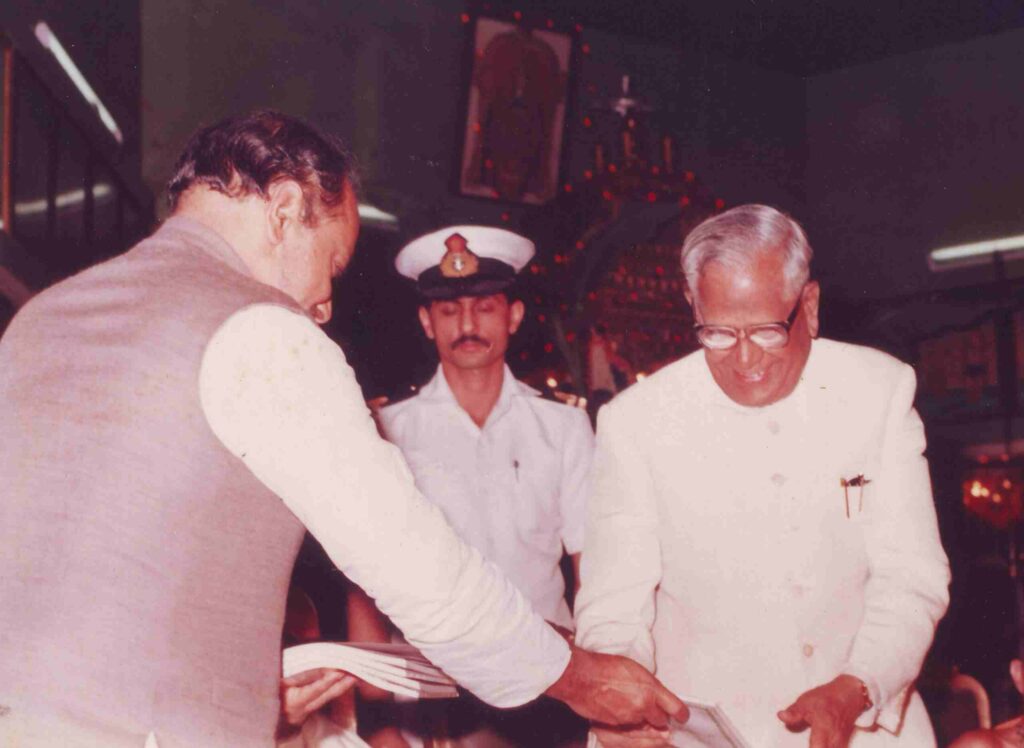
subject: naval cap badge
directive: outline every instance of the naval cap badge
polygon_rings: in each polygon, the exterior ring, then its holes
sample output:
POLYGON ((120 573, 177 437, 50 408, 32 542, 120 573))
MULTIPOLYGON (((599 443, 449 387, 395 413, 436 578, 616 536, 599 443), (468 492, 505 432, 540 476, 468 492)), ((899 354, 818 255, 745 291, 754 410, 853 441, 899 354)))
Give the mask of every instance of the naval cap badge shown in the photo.
POLYGON ((446 278, 457 278, 471 276, 477 273, 479 269, 479 259, 469 248, 466 238, 458 233, 453 233, 444 242, 447 250, 439 265, 442 276, 446 278))

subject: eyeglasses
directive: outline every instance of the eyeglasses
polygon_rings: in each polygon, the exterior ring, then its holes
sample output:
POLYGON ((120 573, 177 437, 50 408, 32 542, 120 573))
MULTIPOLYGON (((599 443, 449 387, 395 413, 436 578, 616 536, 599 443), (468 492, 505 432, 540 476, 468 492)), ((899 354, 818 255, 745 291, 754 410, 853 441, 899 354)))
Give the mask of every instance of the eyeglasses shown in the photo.
POLYGON ((786 320, 756 325, 742 329, 732 327, 716 325, 694 324, 694 330, 697 338, 701 345, 710 350, 719 351, 730 350, 737 345, 741 337, 745 337, 751 342, 763 349, 780 349, 788 344, 790 330, 799 312, 803 296, 802 288, 796 302, 786 320))

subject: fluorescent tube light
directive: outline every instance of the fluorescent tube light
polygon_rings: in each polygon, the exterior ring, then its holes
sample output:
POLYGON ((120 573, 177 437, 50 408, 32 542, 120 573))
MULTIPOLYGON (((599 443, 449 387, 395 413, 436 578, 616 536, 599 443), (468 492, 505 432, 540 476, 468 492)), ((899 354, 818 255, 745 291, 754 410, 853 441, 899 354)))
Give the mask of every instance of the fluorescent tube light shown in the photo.
POLYGON ((399 227, 399 219, 394 215, 386 212, 372 205, 364 203, 358 203, 358 214, 361 221, 369 225, 384 229, 397 231, 399 227))
POLYGON ((1024 253, 1024 234, 1021 235, 982 241, 936 249, 931 251, 928 259, 930 268, 934 271, 938 271, 967 266, 989 264, 995 254, 1002 254, 1004 259, 1010 259, 1024 253))
POLYGON ((110 132, 119 144, 123 144, 123 135, 117 123, 50 28, 44 21, 39 21, 34 28, 35 34, 40 43, 51 53, 85 99, 95 110, 102 123, 110 132))

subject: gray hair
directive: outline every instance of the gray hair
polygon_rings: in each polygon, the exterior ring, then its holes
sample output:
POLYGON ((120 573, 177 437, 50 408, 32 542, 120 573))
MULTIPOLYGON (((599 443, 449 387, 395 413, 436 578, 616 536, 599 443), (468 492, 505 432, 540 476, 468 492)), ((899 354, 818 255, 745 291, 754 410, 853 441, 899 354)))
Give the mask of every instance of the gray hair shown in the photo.
POLYGON ((681 253, 681 262, 687 288, 696 298, 698 281, 708 264, 715 263, 731 269, 742 270, 749 268, 755 259, 770 254, 782 253, 787 296, 795 297, 810 277, 810 264, 813 254, 803 229, 795 220, 774 208, 764 205, 749 204, 736 207, 704 221, 691 231, 685 239, 681 253))

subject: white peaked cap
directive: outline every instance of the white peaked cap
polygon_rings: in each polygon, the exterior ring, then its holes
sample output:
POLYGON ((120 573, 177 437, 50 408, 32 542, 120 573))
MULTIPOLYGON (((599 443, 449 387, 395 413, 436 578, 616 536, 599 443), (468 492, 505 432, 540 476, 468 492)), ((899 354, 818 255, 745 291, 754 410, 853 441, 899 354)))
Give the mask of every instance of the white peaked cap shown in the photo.
POLYGON ((404 246, 396 256, 395 267, 401 275, 416 280, 427 270, 439 265, 448 251, 446 243, 453 235, 459 234, 465 239, 467 248, 478 258, 496 260, 512 268, 515 274, 520 272, 532 258, 536 248, 532 241, 511 231, 495 227, 472 225, 458 225, 440 229, 415 239, 404 246))

